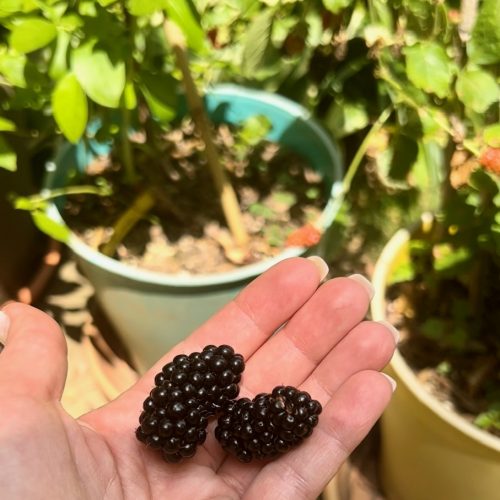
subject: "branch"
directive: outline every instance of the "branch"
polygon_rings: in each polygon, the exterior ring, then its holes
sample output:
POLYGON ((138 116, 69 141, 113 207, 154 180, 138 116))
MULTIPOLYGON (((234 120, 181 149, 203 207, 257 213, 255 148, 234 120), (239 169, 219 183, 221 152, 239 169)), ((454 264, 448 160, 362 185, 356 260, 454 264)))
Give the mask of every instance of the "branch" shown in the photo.
POLYGON ((244 226, 242 215, 236 195, 220 162, 218 154, 211 135, 210 123, 206 114, 203 102, 199 94, 190 71, 186 50, 186 43, 180 28, 173 22, 166 20, 164 24, 164 31, 168 42, 171 46, 176 57, 177 63, 183 75, 183 80, 187 101, 193 121, 200 134, 205 146, 203 153, 210 169, 228 226, 238 246, 243 247, 247 245, 249 238, 244 226))

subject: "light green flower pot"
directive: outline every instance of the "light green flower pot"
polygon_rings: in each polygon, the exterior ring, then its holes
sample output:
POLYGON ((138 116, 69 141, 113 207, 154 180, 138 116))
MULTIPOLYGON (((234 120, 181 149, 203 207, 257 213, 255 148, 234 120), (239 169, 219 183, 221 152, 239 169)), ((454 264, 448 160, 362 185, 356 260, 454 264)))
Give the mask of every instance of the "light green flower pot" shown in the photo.
MULTIPOLYGON (((288 248, 276 257, 232 271, 210 275, 182 275, 158 273, 132 267, 105 256, 87 246, 73 234, 68 243, 75 254, 82 269, 94 286, 97 299, 126 345, 137 369, 142 373, 172 347, 187 336, 226 303, 232 299, 244 285, 280 260, 305 253, 303 248, 288 248)), ((289 146, 307 158, 313 168, 321 174, 330 193, 330 198, 321 216, 320 224, 324 228, 328 227, 339 208, 342 171, 338 150, 330 138, 311 118, 310 113, 300 106, 278 95, 231 85, 222 85, 208 92, 205 99, 208 112, 213 121, 236 124, 253 115, 265 115, 272 123, 269 139, 289 146)), ((82 143, 75 146, 67 144, 61 151, 53 163, 48 164, 47 187, 63 186, 69 170, 76 165, 83 170, 95 154, 104 154, 110 149, 107 145, 91 143, 90 150, 82 143)), ((50 215, 57 220, 62 220, 54 204, 50 209, 50 215)))
MULTIPOLYGON (((388 500, 496 500, 500 498, 500 439, 474 426, 440 402, 423 387, 400 353, 397 350, 386 371, 397 380, 398 386, 390 404, 381 418, 381 459, 380 470, 382 486, 388 500)), ((399 263, 408 260, 410 231, 401 228, 389 241, 377 261, 373 277, 375 293, 371 308, 373 320, 386 320, 386 288, 392 272, 399 263)), ((427 215, 422 219, 428 226, 431 222, 431 218, 427 215)))

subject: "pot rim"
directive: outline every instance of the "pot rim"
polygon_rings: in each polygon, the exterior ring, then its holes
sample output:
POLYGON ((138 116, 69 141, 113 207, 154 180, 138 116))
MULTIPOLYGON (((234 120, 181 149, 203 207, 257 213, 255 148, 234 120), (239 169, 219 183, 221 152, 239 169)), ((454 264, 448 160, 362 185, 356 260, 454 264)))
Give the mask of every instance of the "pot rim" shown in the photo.
MULTIPOLYGON (((448 423, 470 438, 495 451, 500 452, 500 438, 480 429, 452 410, 448 408, 434 396, 428 392, 420 382, 397 348, 389 364, 414 397, 441 419, 448 423)), ((419 222, 409 229, 404 228, 397 231, 386 244, 375 265, 372 282, 376 291, 371 304, 371 311, 374 321, 381 321, 386 320, 386 306, 385 293, 387 286, 387 278, 390 266, 396 257, 404 248, 417 228, 433 222, 433 215, 429 213, 423 213, 419 222)))
MULTIPOLYGON (((86 244, 72 230, 69 239, 66 243, 77 255, 95 266, 102 268, 113 274, 133 280, 156 285, 179 287, 199 287, 241 282, 257 276, 284 259, 301 256, 306 252, 307 247, 293 247, 287 248, 274 257, 262 260, 256 263, 243 266, 234 270, 225 272, 194 275, 187 273, 166 273, 147 270, 129 265, 104 255, 86 244)), ((310 112, 299 104, 283 96, 260 90, 248 88, 232 84, 223 84, 209 88, 206 93, 252 97, 268 104, 282 109, 292 116, 303 120, 314 132, 324 145, 330 156, 335 177, 332 183, 328 200, 321 213, 318 224, 322 230, 326 229, 333 220, 342 203, 342 180, 340 155, 333 141, 326 133, 314 120, 310 112)), ((65 224, 63 219, 55 204, 51 203, 47 209, 47 215, 57 222, 65 224)), ((44 166, 48 175, 56 169, 54 162, 50 161, 44 166)))

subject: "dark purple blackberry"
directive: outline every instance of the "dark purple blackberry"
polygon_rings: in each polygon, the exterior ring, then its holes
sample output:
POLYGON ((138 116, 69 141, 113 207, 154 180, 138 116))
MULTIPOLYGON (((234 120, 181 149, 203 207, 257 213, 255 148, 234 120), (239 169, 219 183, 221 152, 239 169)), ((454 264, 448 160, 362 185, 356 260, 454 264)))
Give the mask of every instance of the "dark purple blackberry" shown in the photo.
POLYGON ((232 403, 219 418, 215 433, 224 450, 234 455, 242 462, 248 462, 255 458, 260 459, 271 458, 299 444, 312 433, 318 422, 318 416, 322 410, 321 404, 317 400, 312 400, 309 394, 292 387, 278 386, 269 394, 262 393, 256 396, 252 401, 246 397, 232 403))
POLYGON ((136 432, 136 438, 150 447, 161 450, 165 460, 176 463, 183 458, 193 456, 197 445, 203 443, 206 437, 206 428, 209 417, 223 410, 239 393, 239 384, 244 366, 243 356, 234 353, 234 349, 226 345, 218 346, 208 345, 202 351, 186 355, 178 355, 155 376, 155 386, 143 404, 143 410, 139 419, 140 425, 136 432))

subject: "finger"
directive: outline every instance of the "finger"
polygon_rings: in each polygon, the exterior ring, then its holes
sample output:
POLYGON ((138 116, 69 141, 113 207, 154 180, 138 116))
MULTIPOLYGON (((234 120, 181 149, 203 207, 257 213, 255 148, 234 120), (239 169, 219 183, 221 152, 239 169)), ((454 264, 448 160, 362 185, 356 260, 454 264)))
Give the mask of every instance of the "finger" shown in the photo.
POLYGON ((398 333, 391 325, 372 321, 364 321, 358 325, 333 349, 301 386, 301 390, 308 392, 316 398, 321 397, 325 403, 345 381, 357 372, 365 370, 382 370, 390 360, 394 352, 397 342, 398 333))
MULTIPOLYGON (((319 400, 325 407, 336 392, 350 377, 359 372, 369 370, 380 370, 388 363, 394 352, 396 343, 395 333, 390 325, 369 321, 363 321, 348 333, 323 360, 315 370, 300 385, 301 390, 308 392, 313 398, 319 400)), ((259 466, 242 470, 239 463, 232 459, 227 459, 218 471, 230 482, 236 482, 241 485, 250 483, 259 471, 259 466)), ((286 385, 298 385, 300 384, 292 376, 280 382, 286 385)), ((263 390, 263 385, 253 393, 244 394, 252 398, 255 393, 263 390)), ((275 381, 271 388, 277 385, 275 381)))
POLYGON ((45 313, 33 307, 19 303, 10 303, 1 310, 8 318, 10 323, 4 349, 0 356, 0 390, 18 394, 23 394, 48 400, 59 399, 62 394, 66 377, 67 367, 67 346, 63 335, 57 323, 45 313))
POLYGON ((265 346, 253 355, 247 364, 243 381, 245 389, 255 393, 284 383, 293 385, 303 382, 319 363, 340 340, 365 317, 369 303, 369 297, 364 286, 354 279, 346 278, 336 278, 325 283, 318 290, 293 317, 281 331, 267 342, 265 346))
POLYGON ((345 382, 334 395, 324 409, 318 424, 313 433, 301 446, 291 451, 282 457, 266 465, 256 476, 246 492, 247 498, 272 499, 281 498, 292 498, 296 500, 316 498, 349 455, 368 433, 382 413, 389 402, 393 391, 393 386, 383 374, 372 371, 363 371, 354 375, 345 382))
POLYGON ((233 300, 206 322, 184 341, 179 344, 155 364, 134 387, 134 390, 150 388, 155 374, 177 354, 194 352, 209 344, 229 344, 247 359, 286 321, 314 294, 320 282, 321 277, 313 261, 302 258, 292 258, 279 263, 252 282, 233 300))

